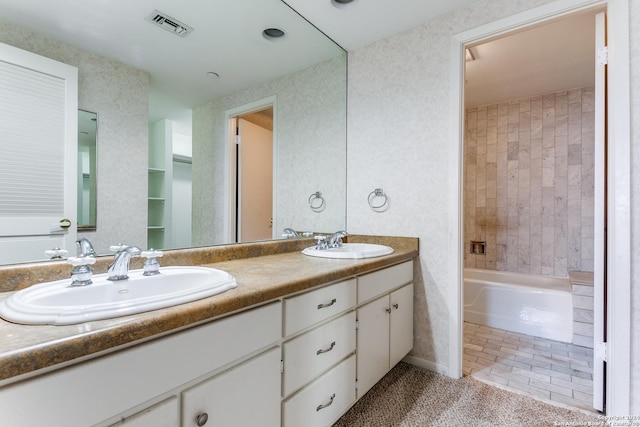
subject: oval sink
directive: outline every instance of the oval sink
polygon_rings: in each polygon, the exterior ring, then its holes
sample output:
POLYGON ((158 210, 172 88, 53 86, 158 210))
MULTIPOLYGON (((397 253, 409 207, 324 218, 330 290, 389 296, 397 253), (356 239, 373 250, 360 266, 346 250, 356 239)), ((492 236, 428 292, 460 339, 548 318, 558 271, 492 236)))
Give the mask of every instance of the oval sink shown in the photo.
POLYGON ((187 266, 189 267, 160 267, 161 274, 153 276, 143 276, 143 270, 133 270, 129 272, 129 279, 117 281, 109 281, 106 274, 93 275, 91 286, 70 287, 71 280, 67 279, 39 284, 16 292, 0 303, 0 317, 12 322, 24 324, 34 324, 67 325, 123 316, 172 306, 219 294, 237 286, 234 277, 221 270, 211 268, 187 266))
POLYGON ((376 244, 364 243, 343 243, 343 245, 339 247, 325 249, 319 250, 314 246, 306 248, 302 251, 302 254, 317 257, 328 258, 351 259, 370 258, 382 256, 390 254, 394 252, 394 249, 388 246, 376 244))

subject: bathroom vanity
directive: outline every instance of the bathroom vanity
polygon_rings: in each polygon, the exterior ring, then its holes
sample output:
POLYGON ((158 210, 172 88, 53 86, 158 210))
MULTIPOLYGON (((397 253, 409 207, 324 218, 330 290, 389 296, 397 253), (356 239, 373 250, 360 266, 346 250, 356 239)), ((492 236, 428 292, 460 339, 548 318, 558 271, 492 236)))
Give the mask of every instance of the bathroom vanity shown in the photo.
POLYGON ((23 326, 0 321, 3 344, 1 354, 0 412, 6 425, 123 426, 330 426, 413 348, 413 260, 417 255, 417 239, 399 239, 394 244, 394 254, 365 260, 337 260, 306 257, 299 250, 211 262, 202 264, 232 273, 239 286, 222 294, 175 307, 119 318, 66 326, 23 326))

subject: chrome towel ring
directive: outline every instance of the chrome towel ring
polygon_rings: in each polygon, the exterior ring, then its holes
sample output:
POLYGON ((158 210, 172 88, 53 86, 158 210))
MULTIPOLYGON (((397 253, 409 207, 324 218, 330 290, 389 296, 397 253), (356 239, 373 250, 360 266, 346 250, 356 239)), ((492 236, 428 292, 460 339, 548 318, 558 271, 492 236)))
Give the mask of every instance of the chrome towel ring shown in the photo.
POLYGON ((368 202, 371 209, 377 212, 382 212, 388 209, 389 205, 389 199, 388 197, 381 188, 377 188, 369 194, 368 198, 368 202))
POLYGON ((318 191, 312 194, 311 194, 308 200, 309 205, 311 209, 315 212, 320 212, 324 209, 326 205, 325 200, 322 195, 322 192, 318 191))

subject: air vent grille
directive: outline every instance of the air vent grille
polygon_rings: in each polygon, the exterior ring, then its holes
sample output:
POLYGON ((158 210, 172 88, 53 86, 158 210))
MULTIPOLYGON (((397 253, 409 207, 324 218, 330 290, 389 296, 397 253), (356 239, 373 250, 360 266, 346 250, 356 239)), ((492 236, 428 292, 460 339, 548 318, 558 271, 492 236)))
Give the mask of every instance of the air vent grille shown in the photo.
POLYGON ((184 37, 193 31, 193 28, 157 10, 155 10, 152 14, 147 17, 146 20, 172 33, 181 37, 184 37))

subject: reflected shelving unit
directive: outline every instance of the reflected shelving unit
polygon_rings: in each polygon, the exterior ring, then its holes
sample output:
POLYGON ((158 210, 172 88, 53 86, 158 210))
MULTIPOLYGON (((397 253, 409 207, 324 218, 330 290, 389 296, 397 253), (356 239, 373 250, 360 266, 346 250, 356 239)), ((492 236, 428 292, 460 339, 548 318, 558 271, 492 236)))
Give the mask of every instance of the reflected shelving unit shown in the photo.
POLYGON ((147 248, 163 249, 171 243, 167 241, 171 235, 171 229, 172 167, 172 122, 164 119, 150 125, 149 140, 148 196, 147 248))

